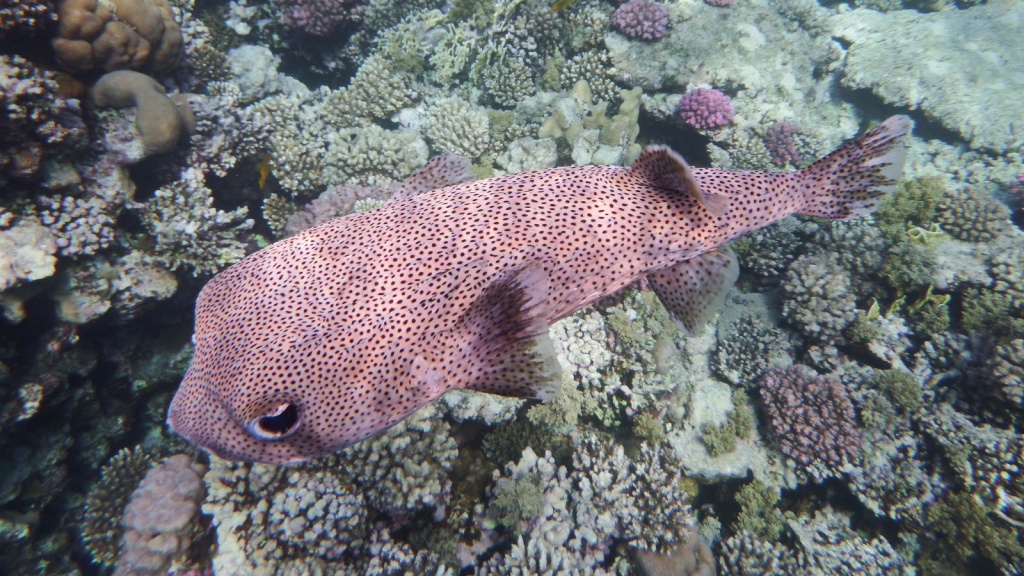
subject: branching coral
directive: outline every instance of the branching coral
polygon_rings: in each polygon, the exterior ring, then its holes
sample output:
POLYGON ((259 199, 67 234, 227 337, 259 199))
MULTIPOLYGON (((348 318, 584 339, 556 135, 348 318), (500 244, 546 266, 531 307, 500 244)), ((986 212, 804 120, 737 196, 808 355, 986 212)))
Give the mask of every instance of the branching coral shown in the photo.
POLYGON ((472 105, 457 95, 436 101, 428 107, 424 115, 425 125, 424 134, 432 144, 435 154, 450 152, 474 159, 485 151, 489 143, 489 117, 486 110, 472 105))
POLYGON ((943 230, 963 240, 975 242, 989 242, 998 236, 1010 225, 1009 221, 1010 211, 1005 205, 991 197, 984 189, 976 187, 949 190, 946 197, 937 205, 937 219, 943 230))
POLYGON ((117 560, 123 530, 120 524, 122 513, 131 495, 153 463, 146 453, 139 448, 131 449, 126 448, 115 454, 101 470, 99 479, 86 496, 82 537, 87 549, 98 563, 113 566, 117 560))
POLYGON ((794 366, 772 369, 765 373, 760 388, 769 428, 779 443, 783 453, 797 461, 814 477, 821 478, 837 474, 844 468, 858 460, 862 433, 856 421, 856 415, 845 386, 837 377, 822 377, 814 375, 805 367, 794 366))
POLYGON ((189 268, 197 275, 211 274, 243 257, 245 253, 245 245, 238 237, 239 233, 253 227, 252 219, 244 219, 248 209, 243 207, 227 212, 215 208, 210 190, 204 185, 204 175, 196 169, 189 169, 183 173, 180 180, 155 192, 154 198, 146 203, 143 213, 143 218, 150 233, 155 238, 154 258, 172 269, 189 268))
POLYGON ((799 258, 790 265, 783 284, 784 293, 783 314, 806 335, 815 340, 826 341, 837 337, 856 317, 855 299, 850 289, 849 275, 828 257, 816 254, 799 258))
POLYGON ((84 142, 85 126, 82 121, 78 101, 61 97, 55 73, 41 70, 19 56, 0 55, 0 109, 5 110, 0 120, 0 187, 10 178, 31 180, 37 177, 44 157, 52 157, 74 149, 84 142))

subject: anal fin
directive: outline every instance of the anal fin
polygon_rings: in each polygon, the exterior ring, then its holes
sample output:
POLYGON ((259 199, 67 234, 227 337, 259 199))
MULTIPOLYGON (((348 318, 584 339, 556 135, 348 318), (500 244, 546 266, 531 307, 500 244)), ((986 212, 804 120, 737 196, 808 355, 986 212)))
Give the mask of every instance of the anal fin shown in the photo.
POLYGON ((739 273, 739 267, 734 253, 728 247, 721 247, 715 250, 675 264, 669 267, 647 275, 648 282, 671 315, 677 326, 689 337, 701 334, 706 324, 720 309, 724 302, 726 293, 735 282, 739 273))
POLYGON ((549 312, 547 274, 538 262, 530 262, 507 272, 489 285, 470 306, 455 330, 458 362, 463 364, 473 376, 463 387, 473 390, 505 396, 520 397, 550 398, 558 394, 561 382, 561 370, 548 334, 549 312))

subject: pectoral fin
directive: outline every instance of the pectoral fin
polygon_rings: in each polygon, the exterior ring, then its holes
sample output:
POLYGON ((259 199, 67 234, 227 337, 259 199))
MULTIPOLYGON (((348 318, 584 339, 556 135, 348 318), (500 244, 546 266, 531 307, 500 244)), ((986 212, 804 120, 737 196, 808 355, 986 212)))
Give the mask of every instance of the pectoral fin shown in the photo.
POLYGON ((668 268, 647 275, 649 283, 673 318, 677 326, 688 336, 694 336, 702 333, 707 321, 711 319, 723 305, 726 293, 735 282, 740 271, 735 255, 729 248, 721 247, 716 250, 679 262, 668 268))
POLYGON ((508 271, 488 286, 469 308, 455 332, 456 354, 473 377, 463 386, 472 390, 506 396, 548 398, 557 395, 561 382, 561 373, 552 342, 548 336, 549 304, 547 300, 548 288, 547 274, 539 263, 531 262, 508 271))

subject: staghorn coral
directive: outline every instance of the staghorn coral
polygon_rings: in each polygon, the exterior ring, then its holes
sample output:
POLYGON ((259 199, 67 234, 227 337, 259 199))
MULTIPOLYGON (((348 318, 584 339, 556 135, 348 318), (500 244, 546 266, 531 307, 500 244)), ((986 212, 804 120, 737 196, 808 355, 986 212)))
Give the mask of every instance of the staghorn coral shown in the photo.
POLYGON ((752 272, 760 276, 775 276, 784 272, 799 255, 800 245, 805 241, 814 237, 821 227, 812 221, 790 216, 757 231, 746 237, 733 241, 730 245, 734 248, 743 270, 752 272))
POLYGON ((802 256, 790 264, 783 283, 783 315, 809 338, 819 341, 827 341, 837 337, 856 317, 855 299, 850 290, 849 275, 828 257, 820 254, 802 256))
POLYGON ((936 441, 942 448, 948 463, 956 475, 958 485, 987 507, 1014 523, 1024 522, 1024 476, 1021 465, 1024 460, 1024 439, 1017 433, 974 423, 947 403, 943 403, 916 418, 923 432, 936 441))
POLYGON ((427 161, 427 147, 416 130, 387 130, 375 124, 357 128, 343 128, 327 135, 326 153, 324 157, 325 168, 322 177, 325 184, 332 185, 357 184, 370 186, 404 180, 427 161))
POLYGON ((238 239, 238 234, 252 227, 254 221, 246 218, 247 208, 243 207, 227 212, 214 208, 211 192, 205 185, 203 172, 191 168, 182 173, 179 180, 156 191, 153 198, 146 203, 143 210, 143 219, 148 231, 154 238, 153 258, 173 270, 189 267, 194 275, 212 274, 243 257, 245 253, 245 244, 238 239))
POLYGON ((457 95, 438 100, 428 106, 424 114, 424 135, 432 145, 435 154, 450 152, 474 159, 487 150, 489 142, 489 117, 486 109, 474 106, 457 95))
POLYGON ((563 547, 546 545, 543 541, 535 538, 525 539, 521 534, 507 554, 496 556, 480 567, 478 573, 482 576, 527 576, 543 574, 547 576, 620 576, 626 573, 626 567, 620 565, 620 569, 608 571, 601 567, 583 564, 563 547))
POLYGON ((212 514, 216 529, 218 550, 212 564, 217 574, 256 576, 270 576, 288 568, 306 570, 313 566, 344 571, 347 565, 336 558, 338 552, 350 548, 362 549, 367 535, 366 512, 363 497, 341 470, 313 462, 292 470, 265 465, 228 462, 212 456, 207 481, 209 495, 202 508, 205 513, 212 514), (324 552, 333 558, 320 558, 313 552, 324 552), (279 515, 270 514, 271 505, 279 515))
POLYGON ((620 88, 613 82, 611 72, 612 67, 606 51, 591 50, 580 53, 569 60, 560 72, 559 81, 562 86, 573 86, 580 81, 585 81, 596 102, 615 103, 620 95, 620 88))
POLYGON ((978 242, 988 242, 999 236, 1009 225, 1010 210, 980 187, 965 187, 960 189, 949 189, 945 198, 937 205, 937 220, 943 231, 965 241, 978 242))
POLYGON ((758 315, 744 314, 724 327, 720 325, 717 334, 717 348, 711 359, 715 371, 729 382, 749 387, 754 384, 757 377, 771 366, 786 363, 788 356, 786 352, 790 345, 789 340, 781 330, 773 326, 766 325, 758 315))
POLYGON ((149 470, 131 497, 123 513, 122 524, 125 530, 115 576, 165 575, 172 560, 184 554, 191 544, 191 534, 200 502, 204 496, 202 477, 206 470, 204 466, 185 454, 175 454, 149 470))
POLYGON ((618 30, 631 38, 639 38, 645 40, 655 40, 663 37, 669 24, 668 17, 668 11, 663 4, 652 0, 629 0, 618 7, 614 12, 611 18, 612 25, 618 30))
POLYGON ((376 509, 398 514, 427 507, 441 508, 447 504, 449 487, 448 472, 457 457, 457 447, 450 435, 450 428, 435 405, 426 405, 402 421, 375 437, 346 448, 336 456, 338 463, 343 466, 364 491, 368 504, 376 509))
POLYGON ((807 367, 796 365, 790 367, 774 368, 764 373, 760 390, 768 426, 784 454, 794 459, 814 477, 820 479, 837 474, 858 460, 862 433, 856 422, 856 415, 845 386, 834 376, 822 377, 814 375, 807 367))
POLYGON ((256 155, 264 150, 268 144, 270 128, 268 117, 254 113, 254 107, 243 107, 241 103, 242 93, 236 84, 225 82, 213 82, 208 85, 208 97, 193 97, 190 104, 194 114, 195 126, 192 132, 188 161, 189 166, 213 173, 220 177, 226 176, 228 171, 236 165, 239 159, 256 155))
POLYGON ((923 521, 923 509, 936 498, 927 474, 922 465, 917 441, 910 431, 906 430, 891 437, 887 435, 876 437, 869 431, 869 440, 865 444, 865 460, 863 466, 855 469, 850 474, 849 487, 871 511, 893 519, 919 524, 923 521))
POLYGON ((110 246, 115 238, 115 222, 111 216, 116 213, 115 208, 103 199, 98 197, 80 198, 67 197, 59 198, 41 198, 45 203, 40 214, 40 221, 47 226, 56 239, 56 243, 60 254, 68 256, 89 255, 94 254, 99 250, 110 246))
POLYGON ((348 125, 373 119, 387 119, 401 108, 409 104, 415 94, 411 80, 406 74, 393 70, 385 56, 377 53, 365 59, 348 86, 332 91, 324 101, 322 113, 330 116, 333 122, 343 125, 348 125))
POLYGON ((802 559, 793 550, 777 542, 766 541, 749 532, 740 531, 723 542, 718 557, 721 576, 786 576, 801 575, 802 559))
POLYGON ((868 540, 851 529, 849 516, 838 513, 829 507, 815 513, 813 517, 787 517, 787 525, 794 534, 811 567, 809 573, 858 574, 869 576, 896 576, 903 573, 901 563, 892 547, 884 538, 878 537, 868 540))

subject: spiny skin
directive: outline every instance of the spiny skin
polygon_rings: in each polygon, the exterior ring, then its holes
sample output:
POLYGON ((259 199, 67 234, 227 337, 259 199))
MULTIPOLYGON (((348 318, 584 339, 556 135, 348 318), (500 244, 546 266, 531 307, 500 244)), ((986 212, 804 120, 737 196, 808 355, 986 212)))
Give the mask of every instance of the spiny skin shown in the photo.
POLYGON ((296 462, 338 450, 390 426, 447 390, 467 387, 510 395, 529 395, 529 382, 493 382, 493 350, 475 344, 474 335, 530 332, 505 316, 471 313, 515 296, 543 316, 534 320, 545 326, 651 273, 712 250, 733 239, 797 212, 841 219, 870 211, 892 182, 883 165, 857 170, 849 164, 870 165, 870 159, 892 150, 910 127, 905 118, 897 129, 862 137, 798 173, 690 169, 702 193, 728 196, 727 209, 715 218, 689 192, 655 187, 673 175, 662 154, 645 152, 631 168, 608 166, 564 167, 509 175, 427 191, 369 212, 354 214, 320 225, 254 253, 210 280, 197 301, 194 357, 170 408, 168 421, 178 433, 224 458, 279 463, 296 462), (246 425, 287 405, 296 406, 300 421, 293 432, 274 441, 256 437, 246 425))

